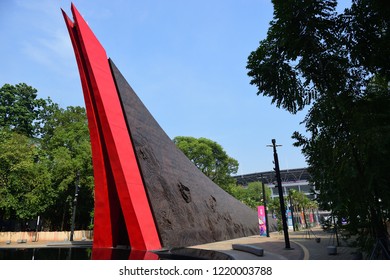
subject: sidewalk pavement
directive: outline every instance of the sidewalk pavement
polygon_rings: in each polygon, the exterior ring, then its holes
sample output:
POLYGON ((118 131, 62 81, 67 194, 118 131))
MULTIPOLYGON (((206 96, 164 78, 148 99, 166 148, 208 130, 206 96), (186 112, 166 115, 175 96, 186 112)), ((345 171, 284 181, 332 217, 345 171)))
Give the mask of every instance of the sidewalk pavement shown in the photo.
MULTIPOLYGON (((188 247, 190 248, 210 250, 215 251, 219 251, 229 255, 234 259, 241 260, 349 260, 358 259, 357 248, 348 247, 345 242, 339 238, 340 246, 337 246, 337 254, 332 255, 328 254, 328 246, 336 245, 335 236, 328 232, 324 232, 321 228, 317 227, 308 231, 304 230, 295 232, 291 231, 289 233, 290 247, 293 249, 286 249, 284 235, 277 232, 270 233, 270 237, 258 236, 252 236, 206 244, 188 247), (262 248, 264 252, 263 256, 258 256, 254 254, 242 251, 232 249, 232 244, 242 244, 252 246, 256 248, 262 248), (320 238, 320 242, 316 242, 316 238, 320 238)), ((10 244, 0 243, 0 248, 32 248, 52 246, 57 243, 45 241, 19 243, 14 243, 10 244)), ((92 246, 91 241, 78 241, 74 242, 62 242, 56 245, 79 246, 92 246)))
POLYGON ((212 250, 220 251, 232 256, 234 259, 249 260, 349 260, 358 259, 359 255, 356 248, 348 247, 346 243, 339 237, 340 246, 337 246, 337 253, 332 255, 328 254, 328 246, 332 246, 336 245, 335 235, 328 232, 324 232, 321 228, 317 227, 310 230, 303 230, 295 232, 291 231, 289 233, 290 247, 293 249, 286 249, 284 235, 277 232, 270 233, 270 237, 257 236, 253 236, 236 239, 200 245, 190 247, 192 248, 212 250), (232 249, 232 244, 244 244, 253 246, 264 249, 264 256, 258 256, 248 253, 235 250, 232 249), (316 238, 320 238, 320 242, 316 242, 316 238))

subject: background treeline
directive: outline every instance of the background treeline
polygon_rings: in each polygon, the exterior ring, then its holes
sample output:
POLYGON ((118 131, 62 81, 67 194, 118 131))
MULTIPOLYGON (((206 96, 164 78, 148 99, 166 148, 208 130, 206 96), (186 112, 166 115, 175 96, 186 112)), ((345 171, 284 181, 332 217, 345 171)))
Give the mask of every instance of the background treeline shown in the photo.
POLYGON ((80 185, 76 221, 76 229, 87 229, 93 222, 93 173, 89 135, 85 109, 81 107, 73 107, 61 108, 49 98, 43 99, 37 98, 37 90, 23 83, 15 85, 6 84, 0 88, 0 224, 1 230, 27 230, 32 227, 30 221, 41 217, 43 229, 48 230, 69 230, 76 183, 80 185))

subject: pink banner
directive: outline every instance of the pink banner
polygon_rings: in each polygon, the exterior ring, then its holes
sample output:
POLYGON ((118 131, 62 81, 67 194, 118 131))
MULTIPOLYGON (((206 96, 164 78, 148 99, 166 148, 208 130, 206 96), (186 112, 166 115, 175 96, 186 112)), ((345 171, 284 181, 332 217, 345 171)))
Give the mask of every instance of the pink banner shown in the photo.
POLYGON ((266 228, 266 219, 264 206, 258 206, 258 218, 259 226, 260 236, 266 236, 267 229, 266 228))
POLYGON ((309 215, 310 223, 314 223, 314 217, 313 213, 310 213, 309 215))

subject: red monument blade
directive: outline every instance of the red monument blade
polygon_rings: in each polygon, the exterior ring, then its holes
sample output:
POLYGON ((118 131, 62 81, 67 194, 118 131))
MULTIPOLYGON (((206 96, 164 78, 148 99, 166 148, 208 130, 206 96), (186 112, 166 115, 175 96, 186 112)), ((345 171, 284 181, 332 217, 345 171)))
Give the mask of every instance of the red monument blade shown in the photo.
POLYGON ((93 160, 94 168, 97 163, 98 172, 103 172, 94 180, 98 188, 95 189, 97 199, 95 203, 95 226, 98 226, 94 231, 94 246, 99 247, 116 246, 121 239, 120 232, 124 230, 121 226, 113 223, 113 218, 123 215, 125 226, 131 247, 136 250, 146 250, 157 249, 161 247, 160 242, 140 172, 132 143, 130 137, 105 51, 73 4, 72 11, 74 18, 73 25, 67 16, 65 18, 74 47, 79 68, 86 102, 88 119, 90 123, 93 152, 97 153, 93 160), (110 210, 116 210, 118 199, 120 204, 120 212, 113 216, 110 210), (105 223, 112 228, 107 232, 103 232, 105 223), (104 212, 101 217, 98 211, 104 212), (106 238, 107 234, 112 236, 106 238))

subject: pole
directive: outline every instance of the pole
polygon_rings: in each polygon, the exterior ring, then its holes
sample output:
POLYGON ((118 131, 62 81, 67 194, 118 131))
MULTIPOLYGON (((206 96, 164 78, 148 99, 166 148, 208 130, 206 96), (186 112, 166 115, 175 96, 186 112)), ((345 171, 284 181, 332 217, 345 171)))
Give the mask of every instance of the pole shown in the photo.
POLYGON ((72 215, 71 228, 70 241, 74 241, 73 240, 75 225, 75 221, 76 213, 77 201, 79 188, 80 178, 79 171, 77 174, 78 180, 77 184, 75 186, 75 194, 73 202, 73 208, 72 215))
POLYGON ((266 226, 266 236, 269 237, 270 237, 269 232, 268 218, 267 209, 266 200, 265 187, 263 181, 263 175, 261 175, 262 190, 263 194, 263 200, 264 210, 266 226))
POLYGON ((291 249, 290 244, 288 231, 286 215, 285 203, 284 202, 283 192, 281 178, 279 165, 277 152, 276 149, 276 140, 272 138, 272 143, 274 156, 275 168, 277 180, 279 197, 281 211, 283 230, 284 231, 285 247, 287 249, 291 249))

